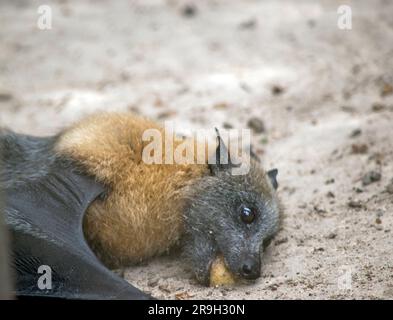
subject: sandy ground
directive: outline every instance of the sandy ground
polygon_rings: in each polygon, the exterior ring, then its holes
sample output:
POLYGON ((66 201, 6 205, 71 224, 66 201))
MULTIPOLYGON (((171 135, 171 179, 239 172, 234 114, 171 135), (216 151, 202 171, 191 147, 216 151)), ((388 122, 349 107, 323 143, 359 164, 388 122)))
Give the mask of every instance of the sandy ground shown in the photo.
POLYGON ((45 1, 53 8, 52 30, 38 30, 37 23, 39 1, 0 1, 0 123, 18 131, 39 135, 52 134, 83 115, 101 110, 129 110, 161 120, 173 120, 179 128, 246 127, 250 118, 264 121, 265 132, 253 135, 253 143, 266 168, 279 167, 280 195, 285 206, 283 227, 263 258, 263 276, 255 284, 229 288, 205 288, 198 285, 176 255, 158 258, 143 265, 127 269, 124 274, 127 280, 158 298, 263 299, 314 299, 393 298, 393 53, 393 1, 346 1, 353 9, 353 30, 340 30, 337 26, 337 8, 342 1, 272 1, 198 1, 194 11, 184 14, 185 1, 45 1), (375 170, 372 181, 363 177, 375 170))

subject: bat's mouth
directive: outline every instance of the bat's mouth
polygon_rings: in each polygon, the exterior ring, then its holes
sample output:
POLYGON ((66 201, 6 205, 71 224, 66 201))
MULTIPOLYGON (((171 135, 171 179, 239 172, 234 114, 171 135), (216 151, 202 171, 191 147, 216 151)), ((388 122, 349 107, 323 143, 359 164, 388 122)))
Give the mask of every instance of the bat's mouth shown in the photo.
POLYGON ((260 259, 252 257, 245 258, 240 261, 234 266, 233 264, 229 263, 227 258, 222 254, 224 263, 229 272, 231 272, 237 279, 247 283, 251 283, 261 277, 261 264, 260 259))

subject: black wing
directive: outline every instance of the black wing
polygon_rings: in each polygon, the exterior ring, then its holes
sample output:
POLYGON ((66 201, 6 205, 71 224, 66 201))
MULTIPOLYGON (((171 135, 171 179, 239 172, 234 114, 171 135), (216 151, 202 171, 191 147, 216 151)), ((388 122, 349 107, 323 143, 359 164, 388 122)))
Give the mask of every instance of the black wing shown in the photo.
MULTIPOLYGON (((12 255, 13 266, 16 273, 16 295, 23 297, 42 297, 76 299, 145 299, 149 297, 106 268, 95 256, 85 241, 82 228, 84 214, 89 205, 100 195, 105 191, 103 186, 96 182, 93 178, 83 175, 70 164, 62 161, 54 160, 44 169, 46 173, 32 179, 23 179, 18 183, 13 185, 9 183, 3 190, 5 201, 5 211, 6 223, 11 231, 12 255), (44 269, 39 273, 40 265, 44 269), (51 286, 48 281, 51 275, 51 286), (39 285, 40 279, 44 281, 39 285), (45 279, 40 278, 45 275, 45 279)), ((5 165, 7 170, 7 161, 5 165)))

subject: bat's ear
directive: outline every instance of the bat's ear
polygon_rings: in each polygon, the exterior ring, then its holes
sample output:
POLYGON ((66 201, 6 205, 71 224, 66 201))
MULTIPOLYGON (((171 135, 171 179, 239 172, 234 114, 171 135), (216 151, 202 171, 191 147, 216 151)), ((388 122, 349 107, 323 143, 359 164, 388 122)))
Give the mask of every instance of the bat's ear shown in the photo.
POLYGON ((217 137, 217 145, 215 153, 208 161, 211 172, 215 175, 220 174, 218 173, 223 172, 229 170, 234 167, 235 167, 239 166, 234 164, 231 161, 230 155, 229 151, 220 135, 219 131, 216 127, 215 129, 217 137))
POLYGON ((278 169, 274 168, 276 169, 272 169, 267 172, 267 174, 271 182, 273 187, 275 188, 273 189, 277 189, 278 187, 277 177, 278 173, 278 169))

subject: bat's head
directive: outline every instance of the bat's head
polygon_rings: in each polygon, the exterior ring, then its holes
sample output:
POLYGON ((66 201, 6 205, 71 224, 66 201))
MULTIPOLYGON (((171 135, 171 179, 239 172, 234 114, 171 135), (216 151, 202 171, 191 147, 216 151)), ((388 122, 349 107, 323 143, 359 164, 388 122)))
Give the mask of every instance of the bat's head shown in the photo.
POLYGON ((218 254, 222 254, 226 264, 230 271, 239 278, 248 279, 255 279, 260 276, 261 260, 264 247, 277 231, 279 224, 279 205, 276 194, 277 182, 276 178, 277 174, 277 169, 266 172, 262 169, 257 161, 251 160, 249 173, 242 175, 231 175, 231 163, 224 165, 216 164, 210 165, 212 175, 205 178, 198 183, 191 199, 190 205, 185 215, 186 231, 188 242, 186 254, 190 259, 198 280, 203 283, 208 283, 210 264, 218 254))

